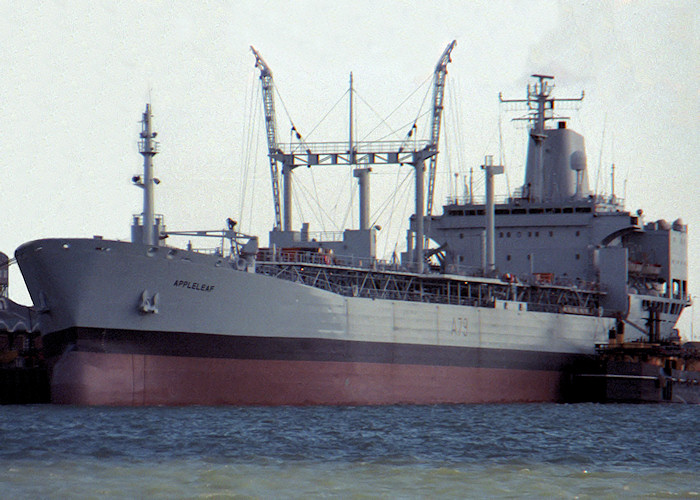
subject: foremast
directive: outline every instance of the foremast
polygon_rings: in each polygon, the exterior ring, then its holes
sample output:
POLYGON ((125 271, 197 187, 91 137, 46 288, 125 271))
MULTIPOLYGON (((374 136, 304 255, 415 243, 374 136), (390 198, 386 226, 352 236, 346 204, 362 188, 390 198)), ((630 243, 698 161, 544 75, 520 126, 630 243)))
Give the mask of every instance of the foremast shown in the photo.
POLYGON ((143 174, 133 176, 132 181, 135 185, 143 189, 143 210, 140 221, 138 216, 134 216, 132 227, 132 242, 139 242, 151 246, 159 244, 162 225, 162 217, 156 218, 154 200, 154 185, 160 184, 160 180, 154 177, 153 158, 158 152, 159 143, 154 140, 157 135, 152 129, 152 116, 150 104, 146 104, 146 108, 142 116, 142 128, 139 141, 139 151, 144 160, 143 167, 143 174))

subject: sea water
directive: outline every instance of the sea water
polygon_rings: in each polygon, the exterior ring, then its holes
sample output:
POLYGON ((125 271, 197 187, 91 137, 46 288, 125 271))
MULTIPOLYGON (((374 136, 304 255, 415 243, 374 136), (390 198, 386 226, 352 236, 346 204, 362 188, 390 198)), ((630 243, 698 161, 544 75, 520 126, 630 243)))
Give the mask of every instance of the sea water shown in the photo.
POLYGON ((515 498, 700 498, 700 407, 682 406, 520 404, 363 407, 209 407, 85 408, 45 405, 0 407, 0 498, 515 498))

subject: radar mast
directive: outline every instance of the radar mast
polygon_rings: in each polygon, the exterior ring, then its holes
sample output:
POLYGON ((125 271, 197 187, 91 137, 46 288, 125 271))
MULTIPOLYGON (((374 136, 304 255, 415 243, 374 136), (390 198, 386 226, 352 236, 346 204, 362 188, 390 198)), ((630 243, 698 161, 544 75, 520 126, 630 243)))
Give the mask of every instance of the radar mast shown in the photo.
POLYGON ((528 198, 532 201, 540 202, 544 200, 544 191, 545 181, 544 176, 543 145, 547 137, 546 130, 546 122, 553 119, 565 120, 569 117, 554 117, 555 102, 577 102, 583 100, 584 92, 577 98, 554 98, 550 96, 555 85, 551 81, 555 78, 552 76, 534 73, 531 77, 539 79, 536 83, 527 85, 527 99, 505 99, 499 94, 500 103, 524 103, 528 111, 527 116, 513 119, 516 120, 528 120, 531 124, 530 135, 535 145, 535 170, 532 184, 528 186, 528 198))

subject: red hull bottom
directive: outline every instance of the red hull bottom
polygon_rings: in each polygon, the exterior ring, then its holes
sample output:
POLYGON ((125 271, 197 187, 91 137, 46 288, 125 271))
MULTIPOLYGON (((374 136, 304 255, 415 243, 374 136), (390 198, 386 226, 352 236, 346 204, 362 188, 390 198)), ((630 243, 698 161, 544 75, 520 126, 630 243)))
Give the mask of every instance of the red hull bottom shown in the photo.
POLYGON ((131 406, 152 405, 362 405, 521 402, 543 402, 560 400, 561 372, 538 370, 353 362, 220 359, 134 354, 112 354, 72 351, 64 354, 53 367, 51 386, 51 402, 62 404, 131 406))

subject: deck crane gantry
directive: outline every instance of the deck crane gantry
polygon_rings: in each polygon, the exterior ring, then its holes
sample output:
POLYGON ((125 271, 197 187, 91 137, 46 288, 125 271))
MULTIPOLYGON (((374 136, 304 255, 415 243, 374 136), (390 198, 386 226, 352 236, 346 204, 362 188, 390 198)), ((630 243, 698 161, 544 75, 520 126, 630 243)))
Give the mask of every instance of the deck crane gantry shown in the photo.
MULTIPOLYGON (((403 141, 356 141, 351 137, 349 142, 337 143, 330 142, 318 143, 303 142, 303 148, 278 142, 276 134, 272 72, 257 51, 251 46, 252 51, 256 58, 256 66, 261 72, 260 76, 262 84, 270 164, 276 219, 275 232, 284 239, 285 235, 293 235, 292 224, 292 170, 300 166, 333 165, 359 165, 390 164, 411 165, 415 172, 415 210, 412 242, 408 246, 409 261, 413 262, 415 271, 422 274, 424 267, 424 240, 425 236, 424 223, 426 208, 424 193, 424 182, 425 160, 431 160, 431 187, 434 182, 434 164, 432 158, 438 153, 437 147, 447 64, 450 60, 450 54, 457 42, 453 40, 443 53, 436 67, 433 106, 432 133, 434 137, 430 140, 411 140, 410 145, 403 141), (284 186, 283 205, 284 218, 282 223, 282 210, 280 204, 278 172, 277 162, 283 165, 284 186)), ((375 229, 363 229, 369 231, 375 229)))
POLYGON ((276 119, 274 103, 274 84, 272 72, 269 67, 254 47, 250 46, 251 50, 255 56, 256 60, 255 66, 260 70, 260 76, 266 126, 266 133, 268 146, 273 195, 273 201, 275 212, 275 230, 281 230, 281 212, 279 186, 279 175, 276 154, 280 153, 277 144, 277 134, 276 119))
MULTIPOLYGON (((433 92, 433 101, 430 144, 437 152, 440 133, 445 83, 447 72, 447 64, 451 61, 450 56, 451 52, 457 43, 454 39, 447 47, 440 58, 435 68, 433 92)), ((428 171, 428 191, 426 213, 429 217, 432 213, 434 188, 438 155, 434 155, 430 159, 428 171)))

